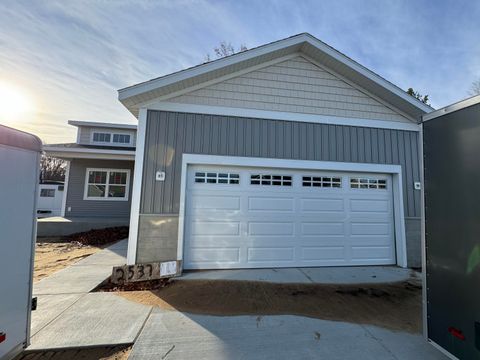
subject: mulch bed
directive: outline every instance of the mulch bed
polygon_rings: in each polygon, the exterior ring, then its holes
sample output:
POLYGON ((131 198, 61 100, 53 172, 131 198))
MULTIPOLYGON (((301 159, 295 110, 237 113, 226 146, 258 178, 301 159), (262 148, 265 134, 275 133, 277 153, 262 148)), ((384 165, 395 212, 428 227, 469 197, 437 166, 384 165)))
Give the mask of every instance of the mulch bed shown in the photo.
POLYGON ((161 289, 167 286, 172 283, 169 279, 160 279, 147 281, 135 282, 119 284, 115 284, 111 282, 110 278, 102 283, 93 290, 93 292, 114 292, 137 291, 156 290, 161 289))
POLYGON ((124 226, 120 227, 115 227, 103 229, 97 229, 79 233, 73 234, 64 238, 68 242, 74 242, 79 243, 83 245, 90 245, 97 246, 106 244, 128 238, 129 228, 130 227, 124 226))

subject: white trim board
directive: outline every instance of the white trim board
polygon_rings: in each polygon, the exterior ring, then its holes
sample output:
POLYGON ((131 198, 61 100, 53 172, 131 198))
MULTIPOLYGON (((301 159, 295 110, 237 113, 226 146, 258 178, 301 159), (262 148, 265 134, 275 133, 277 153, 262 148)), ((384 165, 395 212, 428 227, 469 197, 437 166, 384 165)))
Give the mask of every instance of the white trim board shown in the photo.
POLYGON ((422 116, 423 123, 424 122, 431 120, 437 117, 451 113, 480 103, 480 95, 477 95, 458 102, 432 112, 422 116))
POLYGON ((112 123, 98 122, 86 121, 72 120, 68 120, 68 124, 73 126, 96 127, 106 128, 119 129, 128 129, 135 130, 137 129, 137 125, 133 124, 126 124, 112 123))
POLYGON ((406 236, 403 197, 402 170, 400 165, 392 165, 338 162, 299 160, 271 159, 272 158, 256 158, 208 155, 188 154, 183 154, 182 163, 179 212, 177 250, 177 260, 183 260, 184 240, 185 212, 186 184, 187 170, 188 166, 196 164, 207 165, 258 167, 283 168, 294 169, 323 170, 354 172, 379 173, 387 173, 392 175, 393 183, 393 193, 395 236, 396 260, 398 266, 406 268, 407 264, 406 236))
POLYGON ((62 201, 61 214, 62 217, 65 217, 66 211, 66 204, 67 200, 69 183, 70 169, 71 165, 71 161, 67 161, 65 176, 64 188, 62 201))
POLYGON ((109 151, 94 149, 70 149, 50 147, 44 147, 44 151, 50 156, 67 159, 95 159, 118 160, 128 160, 133 161, 135 158, 135 151, 125 151, 107 150, 109 151))
POLYGON ((139 120, 138 126, 135 158, 131 205, 131 209, 127 255, 127 264, 130 265, 135 264, 136 259, 138 235, 140 205, 142 189, 143 167, 143 161, 145 149, 145 141, 147 117, 147 109, 141 108, 139 113, 138 122, 139 120))
POLYGON ((231 116, 276 120, 299 122, 315 123, 339 125, 387 129, 413 131, 420 131, 420 124, 392 121, 337 117, 333 116, 317 115, 300 113, 282 112, 250 109, 188 104, 168 102, 158 102, 149 106, 149 110, 153 110, 179 112, 231 116))

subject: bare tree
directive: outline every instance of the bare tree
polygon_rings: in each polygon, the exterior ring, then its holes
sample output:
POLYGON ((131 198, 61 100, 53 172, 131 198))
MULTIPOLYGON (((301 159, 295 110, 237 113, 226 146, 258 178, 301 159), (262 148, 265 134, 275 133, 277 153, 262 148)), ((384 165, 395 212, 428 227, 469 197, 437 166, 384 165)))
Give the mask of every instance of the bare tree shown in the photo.
POLYGON ((469 93, 471 96, 480 95, 480 78, 478 79, 472 83, 471 88, 469 92, 469 93))
MULTIPOLYGON (((237 50, 236 51, 234 47, 230 42, 222 41, 219 45, 213 49, 216 57, 217 59, 220 58, 232 55, 236 53, 241 52, 248 50, 248 49, 245 44, 241 44, 237 50)), ((210 55, 208 52, 205 57, 205 62, 208 62, 212 60, 210 55)))
POLYGON ((40 165, 41 172, 40 177, 40 181, 48 181, 46 180, 55 181, 65 181, 66 165, 66 161, 58 158, 52 157, 42 154, 40 165))
POLYGON ((413 88, 409 88, 406 93, 416 98, 427 105, 431 105, 429 103, 429 95, 423 95, 413 89, 413 88))

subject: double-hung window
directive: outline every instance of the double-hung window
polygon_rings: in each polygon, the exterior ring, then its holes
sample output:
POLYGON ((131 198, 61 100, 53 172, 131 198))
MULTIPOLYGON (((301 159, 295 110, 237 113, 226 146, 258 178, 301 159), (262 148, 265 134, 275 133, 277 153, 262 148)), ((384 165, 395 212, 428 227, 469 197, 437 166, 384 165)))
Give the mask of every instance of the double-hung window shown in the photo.
POLYGON ((130 170, 120 169, 97 169, 89 168, 87 170, 85 187, 84 200, 111 200, 124 201, 128 200, 130 170))

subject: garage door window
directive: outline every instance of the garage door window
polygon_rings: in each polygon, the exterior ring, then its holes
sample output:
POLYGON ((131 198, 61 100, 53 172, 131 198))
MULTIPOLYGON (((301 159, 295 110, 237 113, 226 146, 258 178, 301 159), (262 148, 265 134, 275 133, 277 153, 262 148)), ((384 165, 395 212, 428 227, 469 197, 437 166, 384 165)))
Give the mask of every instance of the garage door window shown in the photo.
POLYGON ((240 184, 240 178, 239 174, 233 173, 227 173, 205 172, 195 172, 195 183, 221 184, 240 184))
POLYGON ((41 189, 40 193, 40 197, 55 197, 55 189, 47 189, 43 188, 45 189, 41 189))
POLYGON ((251 177, 251 185, 264 185, 271 186, 269 185, 280 186, 291 186, 292 184, 292 176, 286 175, 279 175, 259 174, 252 174, 251 177))
POLYGON ((303 176, 302 179, 302 186, 305 187, 314 187, 335 188, 341 188, 341 178, 337 177, 321 177, 303 176))
POLYGON ((386 184, 386 180, 382 179, 364 178, 351 178, 350 180, 350 184, 351 188, 362 189, 385 189, 387 188, 386 184))

